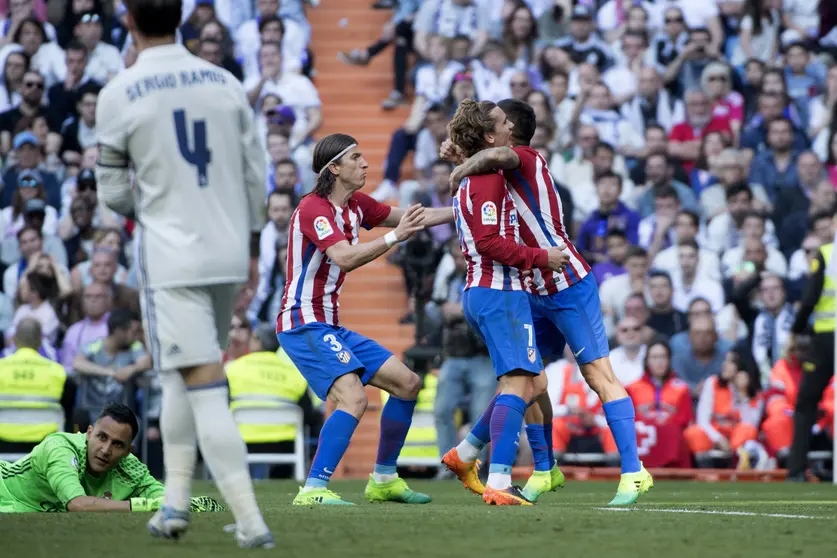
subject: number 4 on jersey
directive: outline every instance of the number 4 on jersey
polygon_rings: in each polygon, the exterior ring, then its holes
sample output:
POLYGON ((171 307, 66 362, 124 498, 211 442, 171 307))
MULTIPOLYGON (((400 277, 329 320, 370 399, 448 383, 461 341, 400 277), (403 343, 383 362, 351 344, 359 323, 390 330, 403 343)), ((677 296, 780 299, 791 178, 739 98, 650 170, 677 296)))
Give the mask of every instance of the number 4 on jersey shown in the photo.
POLYGON ((202 188, 208 186, 208 167, 211 162, 211 152, 208 148, 207 143, 206 124, 206 120, 194 120, 192 123, 192 133, 194 140, 194 150, 189 147, 189 136, 186 126, 186 119, 185 110, 176 110, 173 114, 176 134, 180 153, 187 162, 196 167, 197 171, 198 185, 202 188))

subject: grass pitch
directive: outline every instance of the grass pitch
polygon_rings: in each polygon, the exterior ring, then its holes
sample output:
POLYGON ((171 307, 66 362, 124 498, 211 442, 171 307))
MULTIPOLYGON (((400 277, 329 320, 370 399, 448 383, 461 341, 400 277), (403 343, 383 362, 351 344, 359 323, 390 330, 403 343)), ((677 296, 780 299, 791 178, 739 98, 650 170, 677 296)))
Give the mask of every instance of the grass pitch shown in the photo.
MULTIPOLYGON (((152 540, 144 530, 149 514, 38 514, 0 515, 0 556, 12 558, 66 558, 100 556, 111 558, 197 558, 260 555, 313 558, 348 557, 486 557, 647 558, 665 557, 686 558, 753 558, 828 557, 837 555, 837 487, 823 484, 787 484, 659 482, 641 504, 629 510, 604 509, 617 484, 609 482, 569 482, 563 490, 543 496, 539 504, 530 508, 488 507, 455 482, 411 481, 412 488, 430 493, 435 502, 422 506, 365 503, 362 496, 364 481, 333 482, 332 488, 359 505, 352 507, 294 508, 290 503, 298 488, 293 482, 277 481, 256 484, 258 499, 278 543, 274 551, 241 551, 221 528, 232 521, 229 513, 193 515, 193 527, 182 542, 152 540)), ((198 483, 194 494, 217 494, 208 483, 198 483)))

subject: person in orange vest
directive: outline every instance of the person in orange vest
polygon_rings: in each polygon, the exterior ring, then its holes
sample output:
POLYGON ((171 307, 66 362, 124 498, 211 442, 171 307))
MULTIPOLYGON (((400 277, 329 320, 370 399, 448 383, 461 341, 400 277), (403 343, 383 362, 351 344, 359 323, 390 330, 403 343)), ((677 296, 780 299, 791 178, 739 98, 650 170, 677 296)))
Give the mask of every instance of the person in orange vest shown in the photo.
POLYGON ((585 436, 598 437, 605 454, 618 457, 618 449, 605 419, 600 401, 596 393, 591 390, 584 380, 577 365, 572 358, 570 350, 564 352, 569 354, 571 359, 554 362, 545 368, 549 379, 548 392, 553 403, 553 424, 552 428, 553 448, 557 457, 566 452, 572 438, 585 436))
POLYGON ((651 344, 647 350, 644 364, 644 375, 626 388, 633 402, 635 409, 638 447, 643 463, 650 467, 663 467, 670 466, 687 468, 691 465, 691 455, 684 438, 684 431, 692 421, 693 409, 689 385, 677 377, 671 365, 671 349, 666 342, 657 341, 651 344))
POLYGON ((834 428, 835 400, 835 381, 833 377, 828 386, 824 392, 820 405, 820 410, 822 414, 822 418, 815 424, 815 431, 826 432, 832 439, 835 435, 834 428))
POLYGON ((734 350, 727 352, 720 375, 707 378, 700 394, 696 411, 696 424, 687 428, 684 434, 687 444, 694 455, 698 467, 712 466, 708 452, 713 449, 736 452, 747 442, 756 440, 763 410, 763 400, 758 396, 759 390, 758 375, 753 371, 747 370, 741 355, 734 350))

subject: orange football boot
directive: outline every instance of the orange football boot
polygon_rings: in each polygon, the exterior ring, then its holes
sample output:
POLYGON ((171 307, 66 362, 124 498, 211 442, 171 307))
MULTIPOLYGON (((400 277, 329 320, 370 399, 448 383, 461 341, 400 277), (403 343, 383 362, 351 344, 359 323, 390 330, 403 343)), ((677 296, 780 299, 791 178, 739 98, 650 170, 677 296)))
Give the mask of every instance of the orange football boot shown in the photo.
POLYGON ((480 480, 478 476, 479 467, 481 463, 479 459, 472 462, 465 462, 460 459, 456 446, 444 455, 442 462, 449 470, 453 472, 466 488, 476 494, 481 495, 485 492, 485 487, 480 480))
POLYGON ((490 505, 531 506, 534 504, 524 497, 518 487, 512 486, 505 489, 495 489, 491 487, 486 487, 483 496, 484 502, 490 505))

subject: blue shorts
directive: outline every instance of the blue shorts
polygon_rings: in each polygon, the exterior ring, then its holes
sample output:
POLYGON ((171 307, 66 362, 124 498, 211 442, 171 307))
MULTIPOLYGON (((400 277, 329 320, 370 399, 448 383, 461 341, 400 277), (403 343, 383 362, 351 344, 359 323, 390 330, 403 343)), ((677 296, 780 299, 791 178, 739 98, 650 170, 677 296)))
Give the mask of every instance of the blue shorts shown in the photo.
POLYGON ((481 287, 466 289, 462 299, 464 314, 468 322, 486 344, 496 375, 499 377, 516 370, 523 370, 537 375, 544 368, 534 338, 534 327, 527 294, 521 291, 503 291, 481 287))
POLYGON ((582 281, 568 288, 551 295, 545 296, 533 294, 529 295, 531 310, 534 321, 538 347, 540 354, 549 357, 560 357, 568 343, 579 365, 609 356, 609 346, 606 332, 603 323, 597 284, 592 273, 588 273, 582 281))
POLYGON ((343 328, 321 323, 309 323, 278 334, 278 341, 319 399, 325 400, 332 385, 338 377, 356 372, 365 386, 371 378, 393 354, 375 342, 359 334, 343 328))

